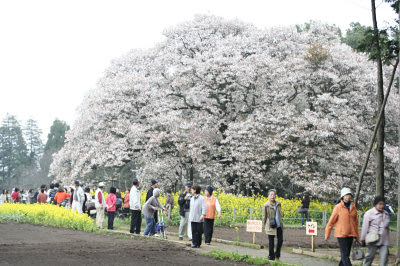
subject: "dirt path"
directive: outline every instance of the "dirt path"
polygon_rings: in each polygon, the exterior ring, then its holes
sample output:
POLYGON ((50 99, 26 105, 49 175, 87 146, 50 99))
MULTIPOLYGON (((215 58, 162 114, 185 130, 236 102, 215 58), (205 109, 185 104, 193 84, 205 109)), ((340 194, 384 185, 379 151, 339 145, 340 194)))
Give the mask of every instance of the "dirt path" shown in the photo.
POLYGON ((27 224, 11 223, 0 224, 0 265, 152 265, 233 265, 233 263, 228 261, 218 261, 208 257, 200 255, 185 247, 169 242, 150 239, 132 238, 126 239, 113 236, 90 233, 50 227, 45 227, 27 224))

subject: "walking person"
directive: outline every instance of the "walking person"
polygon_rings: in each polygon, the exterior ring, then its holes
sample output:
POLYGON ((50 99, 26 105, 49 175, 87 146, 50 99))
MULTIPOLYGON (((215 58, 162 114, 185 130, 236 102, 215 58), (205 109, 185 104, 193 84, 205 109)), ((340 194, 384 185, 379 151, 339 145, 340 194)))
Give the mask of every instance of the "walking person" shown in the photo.
POLYGON ((165 207, 167 210, 167 217, 169 223, 171 221, 171 217, 172 211, 174 207, 174 199, 172 193, 172 191, 169 187, 166 192, 167 194, 165 207))
POLYGON ((275 260, 279 261, 281 254, 281 249, 283 242, 283 225, 281 209, 281 203, 276 200, 276 189, 270 189, 268 193, 268 201, 264 204, 262 212, 263 218, 263 226, 268 237, 269 243, 269 260, 275 260), (277 243, 276 250, 274 250, 274 240, 276 235, 277 237, 277 243))
POLYGON ((206 204, 203 196, 200 194, 201 190, 200 186, 196 185, 191 188, 191 191, 193 195, 190 200, 190 204, 189 221, 191 223, 192 237, 192 248, 200 248, 202 241, 203 227, 203 223, 206 213, 206 204))
POLYGON ((192 239, 192 233, 191 224, 189 221, 190 206, 191 192, 192 183, 188 182, 185 186, 185 191, 184 191, 180 194, 178 199, 178 203, 180 207, 180 211, 179 212, 181 217, 180 221, 179 230, 179 240, 183 240, 183 238, 185 230, 187 230, 187 235, 190 242, 192 239))
MULTIPOLYGON (((145 201, 147 202, 149 198, 153 196, 153 192, 155 188, 158 188, 158 183, 155 179, 151 180, 151 186, 146 195, 146 199, 145 201)), ((154 215, 155 222, 157 223, 158 221, 158 215, 157 211, 154 215)))
POLYGON ((106 206, 106 201, 103 193, 105 185, 102 181, 98 185, 98 187, 95 193, 95 198, 96 218, 96 224, 98 228, 102 229, 103 227, 104 213, 104 209, 106 206))
POLYGON ((154 215, 157 211, 159 207, 165 211, 166 210, 161 204, 158 199, 161 193, 160 189, 156 188, 154 188, 153 192, 153 196, 149 198, 146 202, 143 207, 143 214, 145 218, 146 223, 146 227, 144 232, 143 235, 145 236, 149 235, 150 236, 154 236, 155 234, 155 227, 156 223, 154 217, 154 215))
POLYGON ((48 195, 46 194, 44 189, 42 188, 40 193, 39 193, 37 197, 37 201, 39 204, 43 204, 47 203, 47 201, 48 195))
POLYGON ((109 192, 110 192, 108 196, 107 197, 106 203, 107 205, 108 223, 108 230, 112 230, 115 228, 113 227, 115 215, 116 209, 117 198, 115 194, 116 193, 116 189, 115 187, 111 187, 109 192))
POLYGON ((131 212, 131 216, 130 233, 140 234, 141 228, 142 217, 141 216, 141 201, 140 192, 138 188, 139 186, 139 182, 137 178, 133 179, 133 186, 131 187, 129 199, 129 204, 131 212))
POLYGON ((204 230, 205 244, 210 245, 213 233, 214 223, 216 210, 218 213, 218 217, 221 217, 221 208, 218 199, 212 196, 213 190, 212 186, 207 186, 205 190, 205 197, 204 197, 206 204, 206 215, 204 221, 204 230))
POLYGON ((83 187, 80 187, 79 181, 74 181, 75 189, 72 193, 72 196, 71 211, 78 211, 81 215, 82 213, 82 208, 85 198, 84 192, 82 188, 83 187))
POLYGON ((359 239, 358 219, 357 210, 355 204, 351 201, 352 197, 351 189, 344 187, 341 191, 341 200, 335 207, 327 225, 325 229, 325 238, 326 242, 329 238, 333 227, 335 224, 335 236, 338 240, 340 248, 341 256, 341 260, 339 265, 349 266, 352 265, 350 259, 350 253, 353 241, 354 238, 359 239))
POLYGON ((303 198, 301 202, 302 206, 301 207, 301 212, 302 226, 305 226, 305 222, 309 221, 309 210, 310 200, 309 195, 310 194, 306 193, 303 198))
POLYGON ((377 250, 379 249, 380 261, 380 266, 388 266, 388 257, 389 231, 390 217, 389 213, 385 209, 385 198, 382 196, 376 196, 374 200, 374 207, 367 211, 364 215, 361 237, 360 236, 361 244, 364 246, 366 243, 368 247, 368 252, 366 255, 363 266, 370 266, 374 259, 377 250))

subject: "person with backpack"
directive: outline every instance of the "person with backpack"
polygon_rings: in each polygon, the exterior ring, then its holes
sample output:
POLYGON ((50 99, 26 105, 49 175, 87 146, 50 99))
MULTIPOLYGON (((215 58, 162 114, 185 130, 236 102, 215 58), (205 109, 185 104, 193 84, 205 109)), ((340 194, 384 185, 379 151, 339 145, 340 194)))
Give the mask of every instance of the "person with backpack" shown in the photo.
POLYGON ((180 194, 178 199, 178 203, 180 207, 180 211, 179 211, 181 218, 179 228, 179 240, 183 240, 184 233, 185 229, 186 226, 187 228, 187 234, 190 242, 192 239, 192 234, 191 223, 189 222, 190 206, 190 200, 192 196, 191 192, 192 184, 193 183, 187 182, 185 186, 185 191, 184 191, 180 194))
POLYGON ((49 203, 51 204, 55 204, 55 202, 54 198, 57 192, 56 188, 55 190, 55 186, 52 182, 52 184, 50 184, 50 189, 48 195, 49 203))
POLYGON ((352 265, 350 259, 350 254, 352 245, 354 239, 359 239, 359 235, 358 220, 357 210, 355 204, 351 201, 352 197, 352 193, 350 189, 344 186, 341 191, 341 201, 336 205, 334 209, 327 225, 325 229, 325 242, 329 239, 333 226, 335 225, 335 236, 338 240, 341 256, 341 260, 340 265, 344 265, 347 266, 352 265))
POLYGON ((95 197, 96 217, 96 224, 98 228, 102 229, 103 227, 104 213, 106 205, 106 201, 103 193, 105 186, 106 185, 102 182, 101 181, 98 185, 98 187, 95 193, 95 197))
POLYGON ((107 207, 108 221, 108 230, 112 230, 115 228, 113 227, 115 215, 116 209, 116 205, 117 199, 115 193, 116 193, 116 189, 115 187, 111 187, 109 192, 110 192, 106 200, 107 207))

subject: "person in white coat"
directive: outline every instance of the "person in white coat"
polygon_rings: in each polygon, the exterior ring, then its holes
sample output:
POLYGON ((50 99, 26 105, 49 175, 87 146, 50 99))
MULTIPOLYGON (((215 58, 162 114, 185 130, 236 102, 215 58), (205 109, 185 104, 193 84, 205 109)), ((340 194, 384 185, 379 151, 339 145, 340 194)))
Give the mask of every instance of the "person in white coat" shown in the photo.
POLYGON ((133 234, 140 234, 142 218, 141 215, 141 200, 139 188, 139 181, 135 178, 133 181, 133 185, 130 191, 129 201, 131 212, 132 213, 131 218, 130 233, 133 234))
POLYGON ((82 213, 82 207, 85 200, 85 196, 82 187, 80 187, 79 181, 76 181, 74 182, 75 188, 73 195, 73 199, 71 211, 78 211, 81 215, 82 213))
POLYGON ((106 205, 106 200, 103 193, 105 186, 106 185, 102 182, 101 181, 98 185, 98 187, 95 193, 95 197, 96 217, 96 224, 98 228, 102 229, 103 227, 104 213, 106 205))

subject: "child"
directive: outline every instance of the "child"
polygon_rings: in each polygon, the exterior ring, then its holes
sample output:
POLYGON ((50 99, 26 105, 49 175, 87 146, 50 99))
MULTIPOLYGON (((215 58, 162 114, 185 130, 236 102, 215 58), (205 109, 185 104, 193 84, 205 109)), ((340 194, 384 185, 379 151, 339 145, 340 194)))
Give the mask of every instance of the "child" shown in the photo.
POLYGON ((107 198, 106 201, 108 217, 108 228, 109 230, 113 230, 114 229, 113 226, 115 215, 116 209, 116 205, 117 199, 115 193, 116 193, 116 189, 115 187, 111 187, 110 189, 110 193, 107 198))

